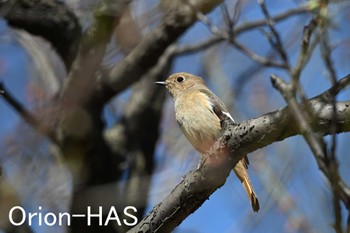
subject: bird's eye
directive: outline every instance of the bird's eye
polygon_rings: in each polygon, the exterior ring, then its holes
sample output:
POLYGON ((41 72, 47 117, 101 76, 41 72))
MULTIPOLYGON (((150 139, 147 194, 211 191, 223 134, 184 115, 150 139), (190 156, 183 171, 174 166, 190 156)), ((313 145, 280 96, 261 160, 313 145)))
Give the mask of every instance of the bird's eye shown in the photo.
POLYGON ((182 82, 184 81, 184 77, 181 76, 177 78, 177 82, 181 83, 182 82))

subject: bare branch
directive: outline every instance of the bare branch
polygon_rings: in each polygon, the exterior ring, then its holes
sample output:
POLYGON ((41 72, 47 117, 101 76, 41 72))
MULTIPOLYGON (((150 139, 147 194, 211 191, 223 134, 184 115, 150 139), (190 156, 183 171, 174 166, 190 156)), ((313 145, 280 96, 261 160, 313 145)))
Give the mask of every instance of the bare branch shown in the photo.
POLYGON ((28 0, 9 0, 5 1, 0 1, 0 15, 6 19, 12 27, 23 29, 32 34, 41 36, 51 43, 62 59, 67 69, 70 69, 76 55, 77 49, 77 43, 81 36, 81 27, 76 16, 65 4, 60 1, 52 0, 40 0, 36 1, 28 0))
MULTIPOLYGON (((272 15, 271 20, 276 23, 284 20, 292 16, 293 16, 306 13, 309 12, 308 8, 305 6, 301 6, 301 7, 293 9, 291 9, 275 16, 273 16, 272 15)), ((260 20, 243 23, 239 25, 235 28, 234 32, 236 35, 250 30, 256 28, 263 26, 266 26, 268 23, 266 19, 264 19, 260 20)))
POLYGON ((317 23, 316 19, 312 19, 307 26, 304 27, 304 29, 302 41, 301 48, 296 66, 295 67, 292 72, 292 76, 293 80, 292 80, 294 87, 298 81, 300 77, 301 72, 304 67, 309 59, 311 52, 309 49, 310 47, 310 39, 313 32, 317 25, 317 23))
POLYGON ((316 157, 317 158, 323 160, 326 156, 325 145, 321 136, 321 135, 314 134, 314 130, 312 128, 309 124, 307 120, 309 117, 305 115, 305 112, 303 111, 303 107, 298 104, 295 98, 294 93, 294 87, 290 84, 288 84, 280 78, 275 75, 271 75, 271 80, 273 85, 284 97, 286 101, 292 110, 291 112, 298 122, 298 126, 303 133, 302 134, 316 157))
POLYGON ((84 103, 86 99, 93 89, 93 84, 96 77, 96 73, 99 69, 105 53, 106 47, 111 37, 113 30, 129 3, 129 1, 120 1, 116 6, 112 7, 108 1, 104 0, 100 4, 94 11, 94 19, 91 25, 84 34, 80 43, 78 54, 74 62, 64 86, 61 92, 61 102, 65 105, 72 105, 72 103, 84 103))
MULTIPOLYGON (((193 12, 183 11, 177 11, 173 10, 168 13, 163 20, 154 30, 144 37, 140 43, 129 53, 125 59, 114 67, 109 74, 108 79, 100 80, 94 92, 86 102, 94 105, 107 102, 115 95, 117 94, 133 83, 137 81, 157 63, 160 56, 167 48, 171 44, 185 31, 195 22, 196 18, 193 14, 193 12)), ((215 4, 211 5, 208 11, 212 10, 216 6, 223 1, 216 1, 215 4)))
POLYGON ((268 26, 274 38, 274 40, 271 39, 273 38, 268 37, 271 44, 273 48, 275 48, 279 54, 281 58, 284 62, 288 70, 290 67, 287 54, 285 49, 284 48, 282 41, 279 34, 276 29, 274 25, 275 23, 271 18, 271 17, 268 11, 264 0, 259 0, 259 3, 266 19, 267 23, 268 26))
MULTIPOLYGON (((228 30, 224 31, 220 29, 216 26, 204 15, 200 12, 197 12, 197 18, 205 24, 212 33, 219 38, 211 41, 219 42, 221 37, 221 40, 226 40, 236 48, 246 55, 254 61, 263 65, 278 68, 290 70, 290 66, 288 60, 286 52, 283 46, 279 35, 273 25, 274 21, 270 16, 263 1, 260 2, 264 14, 266 18, 264 21, 256 21, 255 24, 242 27, 238 26, 236 29, 232 29, 233 22, 230 18, 226 8, 223 5, 223 12, 225 21, 228 26, 228 30), (245 27, 252 29, 259 26, 263 26, 264 25, 268 25, 277 43, 271 45, 275 47, 277 51, 280 55, 284 63, 279 63, 268 58, 261 56, 257 54, 240 43, 235 39, 237 35, 245 31, 245 27)), ((276 20, 281 20, 285 18, 283 17, 288 17, 293 14, 302 12, 304 11, 289 11, 283 14, 276 16, 276 20)), ((303 7, 299 9, 304 9, 303 7)))
POLYGON ((232 163, 227 155, 227 150, 223 140, 219 140, 213 147, 212 153, 208 154, 206 162, 197 170, 190 172, 185 176, 180 184, 176 186, 174 190, 160 203, 137 225, 127 233, 155 232, 172 232, 184 219, 201 206, 214 191, 223 185, 232 168, 232 163))
POLYGON ((15 109, 15 110, 22 118, 25 121, 32 127, 40 133, 48 138, 55 143, 57 143, 57 139, 55 134, 53 130, 47 126, 42 124, 39 120, 11 95, 2 82, 0 82, 0 94, 9 105, 15 109))
POLYGON ((335 85, 334 85, 326 91, 322 93, 322 94, 318 96, 318 98, 322 98, 322 102, 323 101, 331 102, 331 97, 334 96, 335 96, 341 92, 339 91, 341 91, 346 88, 350 85, 350 74, 349 74, 335 83, 335 85))
MULTIPOLYGON (((224 40, 226 40, 236 48, 246 55, 254 61, 261 64, 265 66, 269 66, 277 68, 281 68, 285 69, 289 67, 288 66, 287 63, 281 64, 259 55, 254 52, 240 43, 235 39, 235 35, 231 29, 230 28, 227 32, 220 29, 213 24, 211 22, 206 16, 199 12, 197 14, 197 18, 204 23, 213 34, 224 40)), ((227 15, 226 18, 228 17, 227 15)))
MULTIPOLYGON (((210 47, 228 39, 230 36, 226 34, 210 22, 210 20, 202 14, 198 17, 203 20, 201 21, 208 26, 215 36, 201 42, 191 45, 172 45, 172 47, 168 52, 173 56, 194 53, 210 47)), ((284 65, 275 62, 271 62, 271 56, 263 57, 256 54, 236 41, 235 44, 248 56, 262 65, 269 65, 280 68, 285 69, 284 65)), ((249 24, 245 23, 235 28, 233 28, 232 35, 237 35, 251 29, 262 26, 267 25, 266 20, 259 20, 249 24)), ((296 9, 290 10, 274 17, 270 19, 276 21, 274 22, 279 22, 291 16, 308 12, 307 11, 306 8, 301 7, 296 9)), ((234 24, 234 23, 231 19, 231 23, 228 25, 234 24)), ((229 17, 228 15, 224 17, 229 17)), ((222 7, 225 8, 226 6, 222 7)))
MULTIPOLYGON (((236 22, 235 23, 234 19, 231 19, 226 3, 223 3, 221 7, 222 15, 223 15, 223 19, 227 28, 228 35, 231 37, 233 37, 233 29, 236 22)), ((235 11, 238 8, 239 0, 236 4, 235 11)), ((236 14, 237 12, 238 11, 233 12, 236 14)))
POLYGON ((221 29, 220 29, 212 23, 211 22, 203 13, 199 12, 197 12, 197 19, 201 21, 202 23, 208 27, 208 28, 213 34, 226 40, 230 40, 230 38, 226 31, 224 31, 221 29))
POLYGON ((268 66, 282 69, 286 69, 288 68, 285 63, 279 63, 265 57, 259 55, 254 52, 240 43, 236 40, 234 40, 233 42, 232 40, 232 45, 242 52, 247 56, 256 62, 265 66, 268 66))
MULTIPOLYGON (((227 35, 223 36, 220 31, 219 35, 216 35, 211 38, 208 39, 199 43, 197 43, 193 45, 189 45, 177 48, 175 54, 180 54, 189 52, 190 53, 200 51, 218 43, 219 43, 227 39, 227 35)), ((267 22, 265 18, 264 20, 259 20, 247 23, 243 23, 235 28, 233 28, 232 34, 236 36, 249 30, 263 26, 267 26, 267 22)), ((290 17, 295 15, 307 13, 308 12, 307 8, 303 7, 293 9, 280 14, 270 18, 274 23, 279 22, 284 20, 290 17)), ((232 19, 229 25, 233 24, 232 19)), ((211 24, 209 20, 208 20, 210 24, 211 24)), ((226 7, 225 5, 224 8, 226 7)), ((228 17, 230 16, 225 16, 228 17)))
POLYGON ((213 37, 208 39, 194 44, 182 45, 174 44, 170 46, 167 48, 165 53, 167 57, 177 56, 181 55, 185 55, 194 53, 202 51, 206 49, 223 41, 223 39, 219 37, 213 37))
MULTIPOLYGON (((333 202, 335 214, 335 222, 334 227, 337 233, 342 233, 342 215, 340 203, 340 188, 339 182, 340 178, 338 166, 338 162, 336 158, 336 146, 337 142, 336 125, 336 96, 331 94, 331 98, 333 113, 333 117, 331 126, 332 134, 331 147, 329 152, 329 156, 326 157, 326 161, 330 170, 330 175, 329 179, 332 186, 333 198, 333 202)), ((321 29, 320 41, 322 57, 330 75, 332 86, 336 85, 337 79, 336 74, 331 57, 331 51, 329 43, 328 32, 326 27, 321 29)))

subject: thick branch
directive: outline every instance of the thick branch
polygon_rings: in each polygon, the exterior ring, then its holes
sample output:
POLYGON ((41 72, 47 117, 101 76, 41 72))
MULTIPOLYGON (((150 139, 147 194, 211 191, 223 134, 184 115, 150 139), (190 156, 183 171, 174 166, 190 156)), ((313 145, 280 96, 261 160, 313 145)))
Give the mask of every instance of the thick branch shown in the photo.
POLYGON ((41 36, 51 43, 61 57, 65 64, 67 69, 69 69, 75 57, 77 50, 76 48, 77 42, 80 38, 81 34, 81 27, 75 15, 65 4, 60 1, 54 0, 39 0, 35 1, 31 0, 9 0, 9 1, 0 1, 0 16, 4 17, 9 23, 13 27, 24 29, 30 33, 41 36))
MULTIPOLYGON (((170 232, 188 216, 201 206, 215 190, 223 185, 231 169, 244 155, 271 144, 275 142, 280 141, 292 136, 303 134, 302 129, 297 127, 298 123, 291 113, 292 110, 287 106, 287 107, 241 123, 237 125, 227 125, 225 120, 223 123, 224 132, 222 137, 215 145, 213 150, 207 156, 203 164, 198 170, 190 172, 174 190, 160 203, 135 227, 128 232, 170 232), (227 156, 226 149, 224 145, 226 141, 229 146, 231 157, 227 156)), ((325 96, 321 95, 308 101, 311 110, 314 114, 315 118, 306 120, 312 121, 318 131, 324 135, 331 133, 331 124, 333 117, 332 103, 323 101, 325 96)), ((337 133, 346 132, 350 131, 350 102, 337 102, 337 133)), ((350 206, 350 201, 349 196, 341 197, 348 209, 350 206)))
POLYGON ((204 161, 204 165, 198 169, 187 174, 180 184, 176 186, 174 190, 145 217, 138 225, 131 229, 128 233, 155 232, 171 232, 188 216, 201 206, 215 190, 223 185, 233 166, 232 162, 227 155, 227 149, 222 139, 213 146, 213 151, 217 156, 208 155, 208 158, 204 161))
POLYGON ((94 9, 94 18, 92 23, 83 36, 79 48, 77 56, 69 73, 69 75, 62 90, 61 99, 65 105, 75 103, 84 103, 84 99, 90 94, 93 87, 94 80, 96 79, 96 73, 100 67, 102 61, 104 57, 107 45, 110 40, 113 30, 120 20, 122 14, 128 6, 129 1, 122 1, 115 7, 111 6, 108 1, 104 0, 94 9))
MULTIPOLYGON (((137 81, 155 65, 156 65, 161 54, 163 54, 167 47, 175 41, 195 22, 196 19, 192 11, 172 10, 166 16, 162 23, 151 32, 145 36, 138 46, 131 52, 128 55, 123 61, 115 66, 111 71, 107 80, 101 80, 100 86, 94 91, 96 91, 91 97, 88 103, 93 104, 99 104, 107 102, 114 96, 126 88, 133 83, 137 81)), ((210 6, 210 9, 205 10, 211 11, 214 7, 223 1, 216 1, 214 5, 210 6)))

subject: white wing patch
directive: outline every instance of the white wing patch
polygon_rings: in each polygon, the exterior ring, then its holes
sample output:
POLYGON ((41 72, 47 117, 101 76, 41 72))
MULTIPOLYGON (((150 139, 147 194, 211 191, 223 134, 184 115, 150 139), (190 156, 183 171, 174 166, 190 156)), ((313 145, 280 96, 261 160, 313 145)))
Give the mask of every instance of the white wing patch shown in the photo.
POLYGON ((204 89, 205 90, 201 90, 201 94, 207 99, 208 108, 210 109, 220 118, 221 113, 225 115, 230 118, 233 122, 235 122, 233 118, 230 114, 231 113, 227 112, 226 108, 219 98, 217 97, 212 93, 208 90, 204 89), (226 111, 223 110, 225 109, 226 111))
POLYGON ((226 115, 228 117, 234 122, 234 120, 230 114, 231 113, 225 112, 227 111, 222 111, 222 113, 226 115))

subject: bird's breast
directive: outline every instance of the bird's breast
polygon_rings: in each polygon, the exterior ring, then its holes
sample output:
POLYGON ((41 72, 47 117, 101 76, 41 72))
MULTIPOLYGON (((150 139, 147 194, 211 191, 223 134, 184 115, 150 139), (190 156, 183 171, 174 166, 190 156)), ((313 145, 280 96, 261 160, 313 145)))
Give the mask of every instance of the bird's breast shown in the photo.
POLYGON ((176 119, 182 131, 188 140, 193 146, 194 148, 202 154, 208 151, 217 139, 221 128, 220 124, 220 120, 213 111, 209 101, 208 101, 204 95, 202 100, 200 96, 196 98, 187 98, 186 102, 182 101, 181 99, 175 100, 175 105, 176 119))

